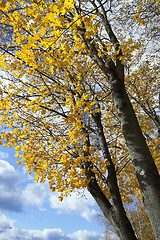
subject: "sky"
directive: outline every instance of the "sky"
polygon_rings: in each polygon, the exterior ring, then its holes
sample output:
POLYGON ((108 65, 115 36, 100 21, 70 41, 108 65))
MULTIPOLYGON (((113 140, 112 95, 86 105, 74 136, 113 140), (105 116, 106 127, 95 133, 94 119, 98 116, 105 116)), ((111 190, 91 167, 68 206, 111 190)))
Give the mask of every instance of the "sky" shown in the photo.
MULTIPOLYGON (((43 183, 36 183, 33 175, 29 175, 23 166, 19 165, 16 165, 17 158, 14 157, 15 153, 14 148, 9 148, 0 146, 0 240, 46 240, 104 240, 104 234, 105 228, 102 223, 97 217, 97 213, 100 211, 92 197, 86 190, 80 193, 74 193, 70 196, 66 198, 61 202, 59 202, 57 192, 51 192, 47 182, 43 183)), ((115 235, 111 234, 111 239, 116 240, 118 239, 115 235)))

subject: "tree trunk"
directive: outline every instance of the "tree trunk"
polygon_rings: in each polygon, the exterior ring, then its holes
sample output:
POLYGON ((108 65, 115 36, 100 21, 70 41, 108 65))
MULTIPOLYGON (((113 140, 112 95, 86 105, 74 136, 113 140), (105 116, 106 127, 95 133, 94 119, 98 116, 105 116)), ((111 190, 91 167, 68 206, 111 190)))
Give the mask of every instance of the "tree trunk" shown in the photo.
MULTIPOLYGON (((108 171, 107 184, 109 188, 113 202, 112 206, 100 188, 97 182, 95 175, 92 171, 90 167, 93 166, 89 163, 90 162, 86 163, 86 175, 89 181, 88 188, 88 190, 91 194, 99 206, 102 211, 104 215, 115 229, 120 239, 125 240, 123 239, 128 240, 137 239, 131 224, 126 214, 122 201, 118 186, 115 168, 110 155, 105 137, 101 121, 101 115, 98 113, 93 115, 94 120, 96 124, 97 130, 97 134, 102 152, 104 159, 108 159, 109 163, 109 164, 107 168, 108 171)), ((90 142, 89 144, 89 139, 88 137, 88 141, 86 144, 89 148, 90 142)))
POLYGON ((115 78, 110 81, 113 99, 121 122, 121 126, 123 134, 124 135, 135 170, 138 181, 142 194, 145 208, 148 210, 150 218, 156 239, 159 240, 160 238, 160 177, 157 168, 147 145, 138 122, 136 116, 129 99, 123 82, 115 78))
POLYGON ((95 200, 102 211, 107 220, 109 221, 116 231, 121 240, 137 240, 137 238, 135 235, 131 225, 126 215, 125 211, 122 211, 121 214, 120 214, 115 206, 111 205, 107 198, 106 197, 103 193, 98 185, 96 180, 95 179, 91 179, 88 185, 88 190, 92 196, 95 200))

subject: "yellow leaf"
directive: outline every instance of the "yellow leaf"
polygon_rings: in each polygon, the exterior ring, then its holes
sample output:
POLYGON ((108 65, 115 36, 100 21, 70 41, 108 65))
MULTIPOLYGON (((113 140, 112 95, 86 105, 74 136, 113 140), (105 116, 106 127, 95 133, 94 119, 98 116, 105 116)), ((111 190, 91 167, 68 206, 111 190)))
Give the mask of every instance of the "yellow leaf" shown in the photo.
POLYGON ((54 21, 55 20, 55 16, 51 11, 50 13, 46 15, 46 18, 51 21, 54 21))
POLYGON ((41 35, 44 35, 46 32, 46 28, 42 26, 41 30, 40 31, 41 35))

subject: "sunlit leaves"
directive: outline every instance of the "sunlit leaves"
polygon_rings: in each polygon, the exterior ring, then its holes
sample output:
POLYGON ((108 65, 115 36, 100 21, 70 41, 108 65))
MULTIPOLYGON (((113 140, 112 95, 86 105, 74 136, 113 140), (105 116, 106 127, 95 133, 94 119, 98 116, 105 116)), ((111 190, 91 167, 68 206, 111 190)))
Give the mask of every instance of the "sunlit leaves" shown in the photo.
MULTIPOLYGON (((113 66, 119 61, 126 66, 126 88, 130 95, 142 129, 153 155, 157 160, 157 165, 159 164, 158 141, 157 131, 153 119, 144 112, 143 105, 152 109, 152 113, 157 112, 158 104, 156 95, 159 90, 155 89, 157 82, 157 74, 153 67, 148 67, 147 62, 139 67, 140 52, 144 52, 144 45, 142 39, 137 37, 136 41, 130 37, 129 32, 124 34, 118 29, 121 29, 120 18, 117 2, 113 2, 117 13, 112 15, 112 11, 105 5, 106 11, 109 16, 109 21, 113 23, 120 41, 119 45, 113 38, 112 42, 108 37, 101 19, 102 9, 94 7, 87 2, 78 6, 76 1, 71 0, 49 1, 23 1, 17 2, 13 1, 1 2, 2 14, 1 23, 4 42, 0 55, 0 67, 14 74, 8 79, 2 79, 2 88, 0 102, 2 127, 7 128, 8 132, 1 131, 0 144, 5 144, 9 147, 15 147, 17 158, 21 156, 19 163, 26 165, 28 173, 34 172, 36 181, 44 182, 47 178, 52 190, 61 192, 60 200, 74 190, 87 187, 87 182, 85 164, 90 163, 99 185, 108 198, 112 198, 107 186, 107 170, 109 163, 107 159, 103 159, 100 145, 97 136, 97 128, 94 121, 94 115, 100 114, 109 150, 115 167, 123 201, 132 202, 131 195, 138 191, 135 175, 122 134, 119 119, 111 96, 112 92, 109 86, 107 78, 96 63, 91 58, 92 53, 85 41, 89 41, 96 50, 99 59, 104 59, 106 68, 112 62, 113 66), (10 28, 9 37, 6 33, 6 25, 10 28), (152 76, 152 80, 146 80, 148 75, 152 76), (89 139, 90 145, 85 144, 89 139)), ((137 7, 137 12, 133 14, 134 24, 140 23, 144 25, 145 20, 141 19, 142 10, 145 6, 141 2, 137 7)), ((122 2, 118 2, 119 6, 123 6, 122 2)))

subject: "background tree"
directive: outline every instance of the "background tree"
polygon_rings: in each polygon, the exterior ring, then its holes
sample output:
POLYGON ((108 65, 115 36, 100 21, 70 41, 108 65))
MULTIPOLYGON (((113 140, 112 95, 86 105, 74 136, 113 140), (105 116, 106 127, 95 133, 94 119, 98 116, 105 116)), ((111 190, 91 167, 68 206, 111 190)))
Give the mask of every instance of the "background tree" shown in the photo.
MULTIPOLYGON (((124 16, 137 26, 138 32, 134 37, 130 35, 130 31, 126 31, 126 25, 122 29, 122 21, 120 21, 121 8, 128 9, 128 4, 123 1, 75 1, 71 0, 63 1, 13 1, 1 2, 1 40, 1 67, 12 74, 10 78, 1 80, 1 124, 8 129, 1 132, 1 144, 6 143, 10 148, 15 146, 17 158, 22 154, 22 161, 27 167, 28 173, 34 171, 36 181, 43 181, 47 178, 52 191, 60 191, 60 200, 66 195, 77 189, 87 188, 96 201, 105 216, 115 229, 121 239, 137 239, 133 229, 124 209, 123 203, 129 203, 133 201, 132 195, 141 190, 145 207, 149 212, 156 239, 160 237, 160 227, 158 219, 160 218, 160 179, 157 167, 159 167, 159 149, 158 140, 159 120, 158 97, 159 92, 158 79, 158 62, 156 55, 150 54, 150 58, 144 53, 146 40, 141 37, 146 23, 141 14, 145 4, 133 1, 133 14, 137 3, 137 12, 128 18, 123 10, 123 21, 125 20, 124 16)), ((146 1, 145 6, 150 12, 150 1, 146 1)), ((158 3, 153 2, 156 9, 158 3)))
MULTIPOLYGON (((153 231, 148 215, 145 210, 141 202, 141 205, 137 203, 135 208, 131 207, 128 204, 127 214, 131 222, 135 232, 139 240, 155 240, 154 234, 153 231)), ((115 238, 119 239, 118 238, 118 236, 116 237, 114 230, 107 220, 100 214, 98 216, 98 221, 105 226, 105 239, 108 240, 115 238)))
POLYGON ((129 218, 132 223, 133 227, 134 228, 136 233, 138 237, 138 239, 143 240, 153 240, 155 239, 153 231, 148 215, 144 209, 143 206, 136 206, 138 207, 134 210, 132 210, 130 209, 128 213, 129 214, 129 218))

